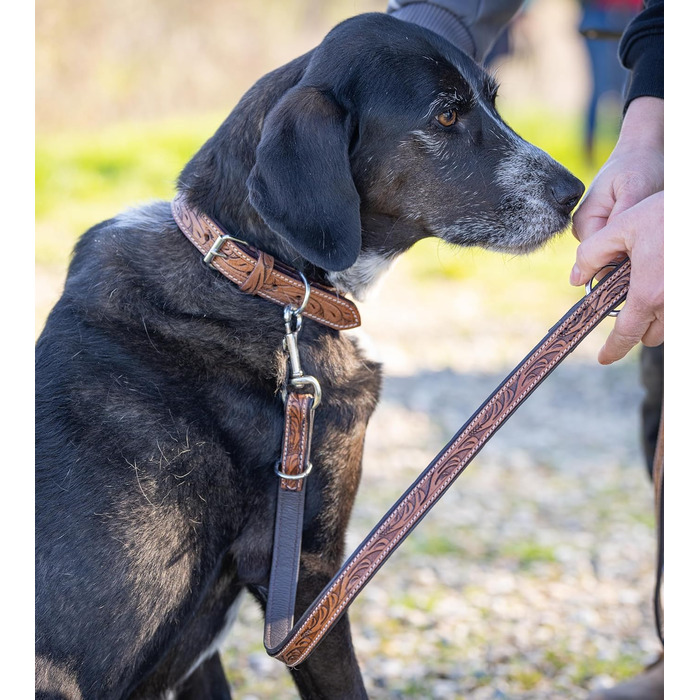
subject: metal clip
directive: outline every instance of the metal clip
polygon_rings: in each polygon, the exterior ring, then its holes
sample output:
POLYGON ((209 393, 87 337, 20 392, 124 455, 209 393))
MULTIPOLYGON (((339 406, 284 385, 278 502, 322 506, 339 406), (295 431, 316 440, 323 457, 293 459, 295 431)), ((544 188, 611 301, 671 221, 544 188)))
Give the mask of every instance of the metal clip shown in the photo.
POLYGON ((310 296, 310 286, 304 275, 300 272, 301 277, 305 285, 305 295, 299 307, 295 308, 290 304, 285 307, 284 312, 285 336, 283 342, 283 348, 288 355, 291 375, 289 384, 294 387, 309 386, 313 389, 314 398, 313 409, 317 407, 321 400, 322 391, 319 382, 315 377, 303 374, 298 347, 298 334, 301 328, 303 319, 301 315, 307 304, 310 296))

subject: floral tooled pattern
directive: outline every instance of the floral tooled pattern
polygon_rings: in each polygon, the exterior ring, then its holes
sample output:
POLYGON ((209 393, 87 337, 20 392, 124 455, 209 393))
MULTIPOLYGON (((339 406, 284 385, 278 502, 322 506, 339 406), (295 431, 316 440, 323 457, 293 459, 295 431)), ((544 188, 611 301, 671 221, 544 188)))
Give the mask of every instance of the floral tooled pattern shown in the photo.
MULTIPOLYGON (((338 294, 335 290, 312 283, 310 298, 303 315, 337 330, 343 330, 358 327, 361 323, 358 309, 352 302, 338 294)), ((227 235, 212 219, 185 204, 183 195, 178 194, 170 205, 175 220, 181 230, 203 255, 207 253, 218 237, 227 235)), ((212 266, 230 280, 239 285, 243 285, 255 269, 258 258, 258 252, 248 253, 232 241, 228 239, 221 248, 218 255, 212 262, 212 266)), ((265 284, 250 292, 283 306, 289 304, 300 306, 305 294, 304 283, 272 267, 265 278, 265 284)))
MULTIPOLYGON (((280 472, 286 474, 294 476, 302 473, 307 468, 313 421, 313 410, 314 394, 299 394, 291 391, 287 396, 285 408, 285 429, 280 472)), ((281 488, 286 490, 301 491, 303 484, 303 479, 281 479, 281 488)))
POLYGON ((614 308, 625 298, 630 279, 630 262, 626 261, 604 279, 592 292, 574 307, 501 385, 451 442, 424 472, 422 476, 404 495, 396 507, 365 540, 296 625, 282 648, 268 651, 289 666, 295 666, 304 660, 368 581, 418 521, 434 505, 450 484, 466 467, 498 428, 557 365, 614 308))

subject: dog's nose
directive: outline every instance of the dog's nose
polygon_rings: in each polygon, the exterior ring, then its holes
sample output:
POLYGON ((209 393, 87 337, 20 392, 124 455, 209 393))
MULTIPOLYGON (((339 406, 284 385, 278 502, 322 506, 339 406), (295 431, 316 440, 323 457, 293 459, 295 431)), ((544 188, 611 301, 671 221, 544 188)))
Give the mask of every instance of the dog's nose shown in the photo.
POLYGON ((569 215, 583 195, 585 188, 584 184, 577 178, 567 172, 566 176, 557 178, 550 186, 550 191, 553 201, 566 215, 569 215))

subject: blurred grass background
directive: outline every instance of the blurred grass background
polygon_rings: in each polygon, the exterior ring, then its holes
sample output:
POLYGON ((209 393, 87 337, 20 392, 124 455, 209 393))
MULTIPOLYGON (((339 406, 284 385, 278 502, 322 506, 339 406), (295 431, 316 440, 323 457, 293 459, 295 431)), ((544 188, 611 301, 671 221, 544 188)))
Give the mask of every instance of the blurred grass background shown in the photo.
MULTIPOLYGON (((214 130, 248 87, 266 72, 315 46, 336 22, 363 11, 384 11, 386 3, 373 0, 308 0, 257 2, 209 0, 193 4, 179 0, 126 1, 116 4, 100 0, 40 0, 36 3, 35 326, 37 335, 61 291, 71 250, 78 236, 91 225, 133 205, 156 198, 171 198, 179 170, 214 130)), ((576 31, 579 10, 576 0, 532 0, 513 26, 510 51, 493 67, 501 84, 499 108, 514 129, 562 162, 588 185, 614 144, 618 119, 615 108, 603 112, 593 160, 586 158, 583 147, 583 111, 590 83, 582 41, 576 31)), ((530 308, 537 319, 551 320, 581 293, 566 284, 576 241, 568 234, 528 257, 513 257, 473 250, 457 250, 430 240, 417 245, 399 264, 424 286, 437 277, 489 287, 486 303, 493 312, 504 317, 530 308)))

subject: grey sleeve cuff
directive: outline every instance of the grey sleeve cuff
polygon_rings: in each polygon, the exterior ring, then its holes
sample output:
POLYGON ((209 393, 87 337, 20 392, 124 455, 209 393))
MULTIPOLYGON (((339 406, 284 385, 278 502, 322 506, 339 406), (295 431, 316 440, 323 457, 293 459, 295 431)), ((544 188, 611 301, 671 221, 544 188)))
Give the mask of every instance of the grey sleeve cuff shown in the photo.
POLYGON ((478 62, 482 62, 500 34, 522 5, 525 0, 389 0, 387 12, 398 19, 411 22, 440 34, 478 62))

